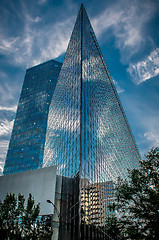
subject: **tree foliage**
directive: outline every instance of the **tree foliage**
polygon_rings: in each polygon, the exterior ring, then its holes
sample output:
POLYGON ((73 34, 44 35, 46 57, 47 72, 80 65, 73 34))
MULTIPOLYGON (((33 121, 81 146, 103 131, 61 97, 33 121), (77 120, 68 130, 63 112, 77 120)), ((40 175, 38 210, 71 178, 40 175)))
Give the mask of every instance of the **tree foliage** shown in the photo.
POLYGON ((134 169, 131 171, 129 171, 129 179, 124 181, 119 178, 116 188, 116 200, 114 204, 109 207, 114 211, 114 216, 108 219, 107 231, 111 232, 111 234, 116 234, 120 235, 120 239, 130 239, 159 240, 159 149, 155 148, 150 151, 146 157, 146 160, 140 162, 140 165, 138 169, 134 169))
POLYGON ((1 239, 6 240, 32 240, 36 239, 43 240, 43 239, 47 240, 51 239, 51 237, 52 233, 51 228, 46 226, 44 221, 38 217, 40 210, 40 204, 35 205, 31 194, 29 194, 29 195, 26 206, 25 205, 25 200, 24 196, 20 194, 16 198, 15 194, 7 194, 3 202, 0 201, 0 235, 1 239))

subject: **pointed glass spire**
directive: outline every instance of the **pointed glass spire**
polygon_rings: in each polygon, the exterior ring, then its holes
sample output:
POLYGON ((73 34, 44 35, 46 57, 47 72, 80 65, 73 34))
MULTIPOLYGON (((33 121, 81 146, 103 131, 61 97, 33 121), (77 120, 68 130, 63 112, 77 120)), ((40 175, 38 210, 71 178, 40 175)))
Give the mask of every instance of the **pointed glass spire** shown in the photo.
POLYGON ((43 166, 58 165, 59 173, 68 176, 74 176, 80 170, 83 177, 91 178, 91 181, 98 181, 115 180, 119 175, 123 177, 127 177, 127 168, 131 168, 136 166, 137 161, 140 157, 128 123, 117 93, 107 67, 85 9, 82 4, 74 27, 62 67, 59 76, 57 85, 51 102, 48 121, 43 166))
POLYGON ((79 178, 79 199, 78 203, 81 208, 79 211, 79 223, 82 219, 86 224, 94 224, 100 227, 104 225, 108 214, 107 203, 112 201, 113 191, 113 184, 119 176, 123 178, 127 178, 127 168, 131 169, 137 166, 140 156, 120 101, 101 51, 83 4, 82 4, 73 30, 63 64, 59 76, 50 107, 48 121, 43 166, 57 165, 58 169, 58 174, 65 176, 75 178, 78 174, 79 178), (109 192, 109 196, 105 194, 109 192), (80 212, 84 212, 83 216, 80 212))
POLYGON ((68 47, 63 64, 62 69, 59 76, 57 85, 53 96, 49 114, 48 121, 45 147, 43 164, 44 166, 57 165, 60 174, 67 176, 73 176, 79 171, 80 165, 80 131, 81 125, 80 121, 81 113, 81 76, 82 72, 81 61, 82 63, 81 54, 81 44, 82 38, 81 33, 82 11, 82 6, 76 21, 76 22, 68 47))

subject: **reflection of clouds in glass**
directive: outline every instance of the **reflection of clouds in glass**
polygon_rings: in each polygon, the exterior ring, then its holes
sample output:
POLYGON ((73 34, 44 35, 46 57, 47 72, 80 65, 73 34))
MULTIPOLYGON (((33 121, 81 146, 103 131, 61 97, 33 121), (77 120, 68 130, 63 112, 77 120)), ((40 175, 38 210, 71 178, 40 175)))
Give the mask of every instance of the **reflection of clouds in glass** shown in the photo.
POLYGON ((64 170, 64 169, 66 166, 66 164, 62 164, 56 167, 58 168, 56 169, 60 170, 64 170))
POLYGON ((45 158, 45 161, 43 161, 43 167, 48 167, 53 165, 49 162, 53 159, 56 159, 58 157, 56 153, 53 148, 46 146, 46 150, 44 151, 47 151, 47 156, 49 157, 45 158))
POLYGON ((74 156, 76 154, 77 140, 80 130, 80 73, 80 69, 79 60, 72 61, 72 58, 68 57, 69 53, 70 55, 72 51, 68 46, 68 50, 66 54, 65 58, 59 77, 49 110, 45 148, 44 153, 43 166, 50 165, 62 165, 66 168, 59 168, 59 172, 67 170, 68 166, 67 162, 71 160, 74 156), (71 153, 68 152, 71 151, 71 153))
POLYGON ((95 71, 91 71, 92 69, 96 67, 96 66, 100 61, 100 56, 96 56, 96 57, 92 55, 92 56, 89 57, 89 59, 84 59, 82 62, 83 66, 82 64, 83 68, 82 71, 83 77, 83 81, 96 81, 100 80, 101 82, 101 79, 99 79, 99 72, 94 70, 95 71), (91 65, 91 70, 90 68, 91 65))
POLYGON ((80 20, 80 16, 77 20, 73 34, 65 58, 59 77, 50 108, 44 155, 44 164, 64 166, 59 172, 68 176, 73 176, 80 165, 81 160, 82 175, 93 182, 100 182, 117 179, 118 176, 127 176, 127 169, 132 161, 133 168, 136 163, 135 161, 140 157, 135 148, 135 144, 128 125, 115 89, 114 84, 109 73, 105 62, 99 49, 97 41, 89 22, 88 18, 84 15, 83 17, 84 21, 82 55, 83 59, 82 64, 82 86, 81 83, 81 51, 80 32, 79 30, 81 25, 80 20))
MULTIPOLYGON (((65 131, 63 130, 71 132, 77 131, 76 130, 80 125, 80 120, 75 120, 65 119, 64 118, 63 123, 62 125, 58 125, 58 124, 53 126, 49 128, 49 131, 55 131, 53 130, 57 131, 55 130, 65 131)), ((54 133, 54 135, 58 136, 57 135, 57 134, 54 133)), ((57 118, 56 120, 58 121, 57 118)))
POLYGON ((36 93, 34 97, 35 103, 37 107, 41 112, 42 110, 43 112, 44 108, 46 108, 47 101, 46 101, 48 94, 47 93, 43 93, 45 92, 43 91, 36 93))

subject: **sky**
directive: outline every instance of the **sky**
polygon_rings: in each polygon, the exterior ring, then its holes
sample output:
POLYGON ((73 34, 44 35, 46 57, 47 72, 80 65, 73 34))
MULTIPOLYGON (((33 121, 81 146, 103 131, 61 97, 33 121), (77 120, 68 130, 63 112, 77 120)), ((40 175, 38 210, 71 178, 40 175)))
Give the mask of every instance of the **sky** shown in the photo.
MULTIPOLYGON (((109 70, 116 87, 131 128, 142 158, 144 157, 151 148, 159 146, 159 0, 111 0, 107 1, 101 0, 88 0, 83 2, 89 17, 109 70)), ((0 174, 2 174, 5 159, 17 108, 18 103, 26 69, 51 59, 59 61, 63 61, 69 40, 82 1, 64 0, 1 0, 0 3, 0 174)))

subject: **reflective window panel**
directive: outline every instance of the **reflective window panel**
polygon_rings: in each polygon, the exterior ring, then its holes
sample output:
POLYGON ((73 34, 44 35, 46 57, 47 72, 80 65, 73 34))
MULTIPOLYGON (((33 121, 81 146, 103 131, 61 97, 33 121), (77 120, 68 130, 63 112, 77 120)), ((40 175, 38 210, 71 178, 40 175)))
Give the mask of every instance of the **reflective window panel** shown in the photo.
MULTIPOLYGON (((81 228, 79 236, 67 238, 70 239, 80 239, 81 235, 85 239, 97 239, 96 235, 101 235, 103 240, 106 235, 102 230, 107 220, 107 216, 111 216, 108 205, 113 202, 114 190, 114 184, 118 177, 127 178, 128 173, 127 168, 131 169, 138 166, 138 162, 140 159, 140 155, 120 101, 98 43, 94 32, 92 28, 86 12, 82 4, 71 37, 60 73, 58 81, 50 106, 44 154, 43 166, 57 165, 58 169, 58 174, 73 179, 79 177, 79 196, 74 205, 79 205, 78 218, 70 230, 70 234, 74 232, 75 227, 78 222, 81 228)), ((77 212, 73 211, 71 217, 71 219, 77 219, 77 212)), ((69 209, 70 197, 65 207, 69 209)))
POLYGON ((43 160, 43 156, 45 140, 49 107, 51 100, 57 81, 57 80, 62 64, 53 60, 49 61, 29 69, 27 69, 21 94, 17 111, 13 129, 4 168, 4 175, 28 170, 35 169, 42 167, 43 160))

